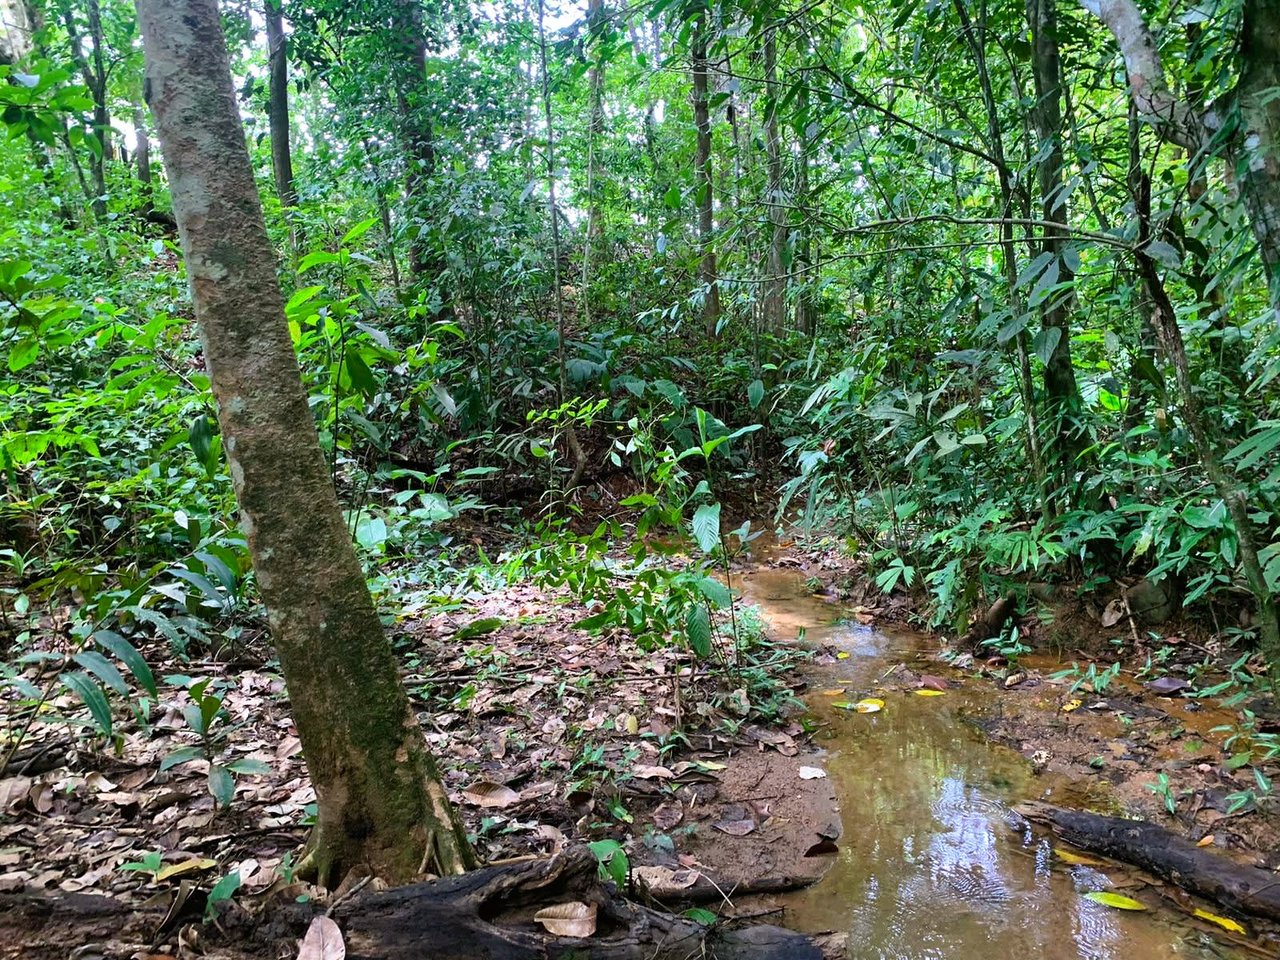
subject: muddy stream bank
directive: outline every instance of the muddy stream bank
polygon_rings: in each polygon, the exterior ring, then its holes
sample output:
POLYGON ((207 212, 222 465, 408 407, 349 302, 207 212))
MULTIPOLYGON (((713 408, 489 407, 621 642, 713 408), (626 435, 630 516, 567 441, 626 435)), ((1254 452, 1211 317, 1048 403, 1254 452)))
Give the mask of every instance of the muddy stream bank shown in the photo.
POLYGON ((898 664, 959 678, 931 659, 937 643, 908 631, 872 629, 810 591, 800 570, 762 566, 734 576, 733 583, 747 601, 758 606, 774 637, 820 648, 819 655, 807 669, 811 715, 821 726, 816 738, 841 811, 844 831, 825 877, 807 889, 775 898, 784 925, 808 933, 847 933, 850 957, 903 960, 1031 957, 1055 960, 1166 960, 1171 957, 1224 958, 1270 955, 1269 948, 1229 942, 1165 903, 1160 883, 1117 865, 1067 864, 1054 855, 1051 840, 1033 834, 1010 809, 1016 803, 1035 799, 1071 807, 1115 807, 1101 785, 1036 771, 1018 752, 990 742, 975 722, 1000 710, 1000 692, 991 684, 966 679, 939 696, 920 696, 884 680, 898 664), (1085 898, 1084 892, 1114 890, 1142 901, 1144 912, 1115 910, 1085 898), (866 696, 884 700, 880 712, 861 714, 846 708, 866 696))

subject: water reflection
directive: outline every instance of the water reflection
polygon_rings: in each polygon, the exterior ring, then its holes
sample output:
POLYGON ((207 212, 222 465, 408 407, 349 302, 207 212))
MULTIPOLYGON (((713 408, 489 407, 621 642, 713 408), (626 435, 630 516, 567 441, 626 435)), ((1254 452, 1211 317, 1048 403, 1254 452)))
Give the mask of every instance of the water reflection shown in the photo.
MULTIPOLYGON (((889 692, 883 712, 862 715, 833 708, 830 698, 814 697, 814 711, 831 726, 827 767, 841 801, 844 825, 840 851, 828 876, 810 889, 783 898, 788 926, 811 931, 842 930, 850 932, 850 956, 872 960, 961 960, 1011 957, 1042 960, 1165 960, 1174 955, 1194 958, 1232 956, 1219 944, 1210 951, 1200 934, 1159 912, 1125 914, 1082 898, 1071 873, 1052 866, 1047 842, 1022 835, 1009 817, 1010 804, 1045 795, 1048 781, 1035 777, 1016 753, 992 745, 962 719, 966 712, 982 713, 991 692, 975 689, 929 698, 889 692)), ((802 626, 811 640, 833 645, 851 655, 831 668, 832 676, 858 696, 865 695, 914 640, 836 621, 839 611, 806 593, 800 575, 788 570, 761 570, 734 583, 761 607, 779 635, 795 635, 802 626)), ((1106 877, 1078 866, 1081 890, 1097 889, 1106 877)))

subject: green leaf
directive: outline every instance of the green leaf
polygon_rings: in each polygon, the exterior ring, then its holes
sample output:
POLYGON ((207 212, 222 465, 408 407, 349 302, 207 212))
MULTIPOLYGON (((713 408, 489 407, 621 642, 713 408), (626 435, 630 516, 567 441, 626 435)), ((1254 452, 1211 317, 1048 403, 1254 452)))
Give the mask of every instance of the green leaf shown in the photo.
POLYGON ((695 581, 695 586, 699 593, 720 609, 724 609, 730 606, 732 599, 732 593, 726 585, 711 577, 703 577, 695 581))
POLYGON ((229 807, 234 797, 234 780, 230 771, 225 767, 218 764, 210 764, 207 780, 209 793, 214 797, 218 806, 224 808, 229 807))
POLYGON ((363 358, 356 351, 350 350, 345 354, 345 362, 351 385, 367 396, 371 396, 376 392, 377 384, 373 374, 363 358))
POLYGON ((1044 327, 1036 335, 1032 344, 1032 349, 1044 365, 1048 367, 1051 357, 1062 339, 1062 330, 1057 327, 1044 327))
POLYGON ((695 907, 685 910, 682 915, 687 918, 703 926, 712 926, 718 922, 718 918, 715 913, 704 908, 695 907))
POLYGON ((105 737, 111 737, 113 727, 110 706, 102 689, 85 673, 77 671, 63 674, 59 677, 67 688, 76 693, 89 709, 91 715, 101 734, 105 737))
POLYGON ((695 541, 703 553, 710 554, 720 545, 720 522, 721 506, 718 502, 713 504, 705 504, 697 508, 691 522, 692 533, 695 541))
POLYGON ((349 230, 343 237, 341 241, 341 246, 347 246, 364 235, 377 222, 378 218, 372 217, 358 223, 349 230))
POLYGON ((8 366, 11 372, 18 372, 25 368, 35 361, 40 349, 40 343, 38 339, 31 337, 18 341, 10 350, 8 360, 8 366))
POLYGON ((477 619, 463 627, 454 634, 455 639, 465 640, 489 634, 501 628, 506 621, 502 618, 495 617, 477 619))
POLYGON ((187 746, 171 751, 161 761, 159 769, 162 772, 185 763, 204 758, 204 750, 198 746, 187 746))
POLYGON ((128 689, 124 678, 116 667, 104 656, 96 651, 86 650, 73 655, 72 659, 88 672, 96 676, 108 687, 122 696, 128 696, 128 689))
POLYGON ((230 900, 241 885, 241 880, 238 872, 232 872, 219 880, 209 892, 205 909, 205 920, 211 920, 215 918, 218 904, 230 900))
POLYGON ((750 407, 753 410, 757 408, 763 400, 765 395, 765 388, 763 383, 759 378, 752 381, 748 388, 747 394, 750 407))
POLYGON ((690 648, 701 658, 707 658, 711 652, 711 628, 708 614, 705 606, 698 604, 689 609, 686 619, 686 632, 690 648))
POLYGON ((312 252, 303 257, 299 263, 298 270, 299 275, 306 272, 316 266, 335 262, 340 259, 337 254, 321 250, 312 252))
POLYGON ((1095 891, 1084 894, 1085 898, 1105 906, 1117 909, 1133 911, 1144 911, 1148 909, 1145 905, 1138 901, 1123 895, 1107 891, 1095 891))

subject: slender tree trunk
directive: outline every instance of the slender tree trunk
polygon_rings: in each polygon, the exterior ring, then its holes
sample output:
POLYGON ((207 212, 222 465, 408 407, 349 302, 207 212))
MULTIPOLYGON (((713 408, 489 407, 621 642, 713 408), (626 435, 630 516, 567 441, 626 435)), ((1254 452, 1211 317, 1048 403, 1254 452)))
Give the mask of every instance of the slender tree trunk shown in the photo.
POLYGON ((409 269, 416 280, 438 273, 441 264, 422 228, 428 205, 427 194, 436 170, 436 153, 431 125, 424 102, 427 52, 426 37, 419 0, 394 0, 394 41, 400 48, 402 81, 399 85, 398 96, 407 172, 406 183, 406 198, 410 221, 409 238, 409 269))
MULTIPOLYGON (((1033 46, 1031 58, 1036 104, 1031 113, 1040 147, 1038 171, 1042 219, 1050 223, 1066 224, 1069 218, 1062 141, 1062 77, 1057 35, 1056 0, 1026 0, 1026 13, 1033 46)), ((1045 361, 1044 380, 1047 407, 1053 422, 1053 454, 1068 490, 1074 486, 1075 463, 1089 442, 1071 355, 1070 296, 1054 293, 1040 309, 1043 335, 1056 340, 1045 361)), ((1057 266, 1059 283, 1072 285, 1075 275, 1065 255, 1066 231, 1048 226, 1044 229, 1041 250, 1052 255, 1057 266)))
MULTIPOLYGON (((589 104, 587 159, 587 227, 584 238, 580 302, 584 329, 590 329, 591 284, 591 260, 594 246, 603 234, 602 213, 596 183, 597 154, 604 131, 603 95, 604 65, 597 50, 592 52, 592 64, 588 72, 589 104)), ((588 0, 588 27, 593 41, 599 40, 597 36, 603 20, 603 0, 588 0)))
MULTIPOLYGON (((975 27, 963 0, 953 0, 966 42, 975 61, 985 110, 989 149, 995 166, 1002 204, 999 238, 1004 274, 1009 293, 1009 308, 1013 317, 1021 316, 1027 308, 1017 288, 1018 265, 1012 218, 1015 200, 1011 173, 1006 160, 996 103, 985 58, 985 15, 979 29, 975 27)), ((1045 468, 1040 446, 1034 387, 1031 372, 1026 331, 1022 330, 1015 337, 1018 375, 1026 423, 1025 442, 1028 459, 1041 494, 1042 506, 1047 513, 1053 508, 1045 491, 1045 468)))
POLYGON ((86 59, 82 50, 82 38, 72 5, 64 0, 61 11, 71 48, 71 54, 80 71, 93 103, 93 131, 100 148, 90 152, 90 174, 93 192, 90 203, 95 219, 104 221, 107 214, 105 165, 111 154, 111 131, 110 116, 107 104, 107 78, 105 70, 105 57, 99 0, 85 0, 89 34, 90 56, 86 59))
POLYGON ((767 207, 771 230, 767 259, 767 275, 763 308, 764 320, 769 331, 780 336, 785 328, 787 282, 784 269, 785 249, 787 238, 787 212, 784 206, 781 145, 777 115, 777 100, 779 95, 776 66, 776 29, 771 28, 766 35, 763 51, 766 87, 769 98, 768 112, 765 117, 765 142, 767 166, 767 207))
POLYGON ((700 278, 705 291, 703 306, 703 319, 707 338, 714 339, 717 333, 721 309, 718 282, 718 272, 714 238, 714 217, 712 135, 709 104, 708 75, 708 14, 700 13, 694 25, 691 40, 693 103, 696 132, 696 149, 695 162, 698 186, 698 234, 700 253, 700 278))
MULTIPOLYGON (((1274 695, 1280 696, 1280 604, 1269 588, 1258 554, 1258 537, 1249 512, 1248 491, 1223 465, 1214 439, 1206 426, 1192 377, 1181 332, 1172 303, 1153 260, 1140 245, 1135 254, 1144 283, 1153 301, 1151 320, 1162 349, 1172 366, 1179 394, 1182 417, 1197 454, 1216 493, 1223 500, 1236 532, 1241 567, 1255 602, 1260 630, 1260 646, 1268 665, 1268 678, 1274 695)), ((1143 177, 1137 202, 1140 243, 1150 239, 1150 180, 1143 177)))
POLYGON ((144 216, 153 210, 153 178, 150 159, 150 139, 143 108, 135 107, 133 113, 133 122, 135 139, 136 173, 141 201, 140 208, 144 216))
MULTIPOLYGON (((800 141, 797 163, 795 196, 797 206, 801 208, 803 220, 797 245, 796 258, 801 276, 801 285, 798 291, 796 306, 796 329, 803 334, 810 335, 816 331, 817 304, 814 292, 817 278, 814 272, 814 250, 813 239, 814 225, 808 213, 810 201, 810 165, 813 140, 807 128, 800 141)), ((806 123, 810 123, 809 116, 809 94, 806 86, 800 93, 801 113, 806 123)))
POLYGON ((268 111, 273 171, 277 195, 282 206, 287 209, 296 206, 297 201, 291 153, 288 84, 288 68, 287 45, 283 25, 283 0, 266 0, 264 6, 268 52, 268 111))
POLYGON ((1280 99, 1276 96, 1280 85, 1280 3, 1275 0, 1246 0, 1240 45, 1241 73, 1235 92, 1242 128, 1238 136, 1242 163, 1238 163, 1241 196, 1250 216, 1271 291, 1271 305, 1280 312, 1280 99))
POLYGON ((428 869, 441 873, 460 873, 474 862, 402 685, 393 652, 381 626, 331 484, 285 321, 276 268, 246 147, 216 0, 136 0, 147 63, 146 89, 162 144, 208 370, 240 514, 319 807, 309 858, 326 884, 351 868, 367 869, 391 882, 403 882, 428 869))

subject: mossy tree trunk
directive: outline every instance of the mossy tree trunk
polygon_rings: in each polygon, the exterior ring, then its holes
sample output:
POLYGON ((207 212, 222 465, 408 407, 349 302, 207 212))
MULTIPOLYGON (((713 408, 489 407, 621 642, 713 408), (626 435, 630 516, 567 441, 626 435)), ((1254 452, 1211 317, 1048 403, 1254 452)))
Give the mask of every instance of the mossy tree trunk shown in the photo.
POLYGON ((460 873, 472 865, 472 855, 416 722, 350 540, 323 457, 284 316, 273 251, 268 240, 238 112, 216 0, 136 0, 147 63, 146 91, 160 138, 225 449, 254 566, 318 802, 318 818, 310 849, 321 880, 326 883, 354 868, 400 883, 424 871, 460 873))

